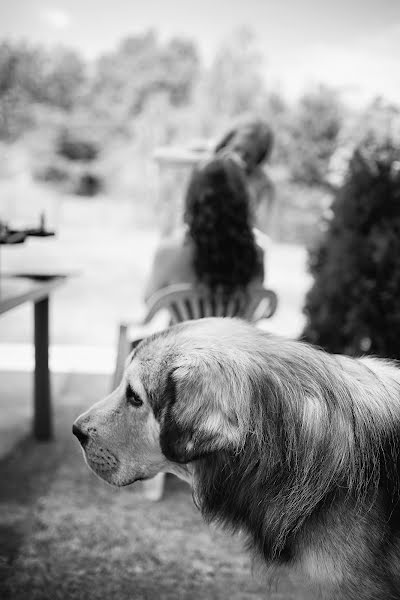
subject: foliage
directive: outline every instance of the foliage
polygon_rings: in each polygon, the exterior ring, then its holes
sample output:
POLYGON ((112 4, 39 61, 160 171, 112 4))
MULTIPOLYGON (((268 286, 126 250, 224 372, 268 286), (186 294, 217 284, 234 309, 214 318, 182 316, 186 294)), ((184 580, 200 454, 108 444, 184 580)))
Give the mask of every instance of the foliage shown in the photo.
POLYGON ((124 40, 116 51, 103 55, 97 62, 94 77, 89 86, 87 101, 98 113, 119 123, 139 114, 144 108, 147 101, 155 94, 166 92, 172 105, 180 106, 188 102, 198 73, 199 61, 196 48, 192 42, 182 39, 173 39, 164 46, 160 43, 155 33, 151 31, 141 35, 133 36, 124 40))
POLYGON ((300 100, 292 118, 290 144, 287 148, 292 180, 308 185, 325 185, 330 160, 337 147, 339 134, 341 129, 343 118, 343 109, 335 92, 327 87, 320 87, 304 95, 300 100))
POLYGON ((44 53, 42 64, 41 85, 42 95, 41 102, 48 105, 71 111, 77 103, 78 104, 84 91, 84 87, 86 80, 86 68, 80 57, 73 51, 63 48, 58 48, 50 53, 44 53))
POLYGON ((35 106, 39 104, 62 110, 71 110, 78 100, 85 78, 85 70, 84 63, 75 52, 61 48, 56 49, 51 52, 38 47, 32 47, 22 43, 13 44, 5 42, 0 45, 0 139, 9 140, 15 140, 35 124, 35 106))
POLYGON ((220 118, 231 118, 247 112, 258 111, 266 97, 266 91, 262 72, 263 66, 262 58, 257 48, 256 38, 248 28, 240 28, 227 38, 218 51, 205 80, 205 94, 208 101, 208 110, 220 118))
POLYGON ((94 140, 90 139, 81 132, 72 130, 64 127, 60 132, 56 144, 56 150, 59 155, 73 161, 92 161, 98 157, 100 149, 94 140))
POLYGON ((79 177, 75 187, 74 192, 77 195, 91 197, 97 195, 102 189, 103 184, 100 176, 93 172, 85 170, 79 177))
POLYGON ((35 179, 44 183, 61 184, 65 183, 69 178, 69 172, 67 168, 61 163, 54 163, 50 164, 47 164, 37 169, 34 173, 35 179))
POLYGON ((31 128, 34 122, 32 108, 27 101, 25 91, 16 89, 10 89, 3 92, 0 98, 0 141, 14 141, 20 137, 24 132, 31 128))
POLYGON ((345 181, 332 206, 332 215, 321 243, 310 253, 310 269, 315 281, 307 296, 304 312, 308 318, 304 334, 305 339, 322 346, 332 352, 341 352, 357 355, 366 352, 400 359, 400 339, 398 333, 400 326, 400 308, 398 299, 400 294, 400 146, 390 138, 382 139, 368 137, 353 153, 345 181))
POLYGON ((161 176, 152 158, 157 146, 209 141, 222 136, 237 118, 250 114, 266 119, 274 130, 275 142, 269 168, 276 183, 279 221, 275 230, 276 237, 289 241, 309 241, 317 232, 316 225, 328 201, 327 196, 336 185, 330 171, 340 171, 339 181, 348 162, 349 153, 371 122, 379 120, 381 129, 386 129, 387 114, 397 110, 393 107, 383 109, 379 102, 357 119, 342 106, 337 92, 326 88, 313 89, 291 105, 284 100, 278 87, 269 85, 257 40, 248 28, 240 28, 225 39, 208 66, 201 62, 197 48, 191 40, 180 37, 164 42, 152 30, 123 39, 118 47, 89 64, 73 51, 66 48, 45 48, 14 42, 0 43, 0 141, 24 146, 30 154, 30 169, 36 179, 72 193, 88 190, 106 189, 111 199, 121 196, 131 198, 134 213, 167 230, 180 221, 183 190, 187 179, 187 170, 171 169, 161 176), (164 201, 160 203, 159 182, 168 178, 168 188, 164 201), (86 184, 93 175, 99 185, 86 184))

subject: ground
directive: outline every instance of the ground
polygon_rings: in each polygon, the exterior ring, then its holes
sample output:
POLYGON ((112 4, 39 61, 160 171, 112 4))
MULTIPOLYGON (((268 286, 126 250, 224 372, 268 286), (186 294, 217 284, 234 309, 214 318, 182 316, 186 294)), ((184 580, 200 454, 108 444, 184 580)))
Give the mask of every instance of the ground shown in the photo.
MULTIPOLYGON (((285 574, 270 588, 260 575, 252 572, 250 561, 241 540, 206 525, 194 505, 188 485, 171 476, 167 481, 164 499, 157 503, 150 503, 143 497, 140 484, 121 489, 112 488, 95 477, 85 466, 77 440, 71 434, 72 420, 86 407, 106 393, 109 386, 109 377, 79 375, 57 375, 53 380, 56 409, 56 437, 51 443, 38 443, 28 438, 22 440, 0 464, 0 599, 5 600, 174 600, 262 600, 312 600, 312 596, 302 581, 290 578, 285 574)), ((4 389, 12 383, 16 391, 24 398, 30 393, 27 375, 8 374, 1 379, 0 392, 4 399, 4 389)))

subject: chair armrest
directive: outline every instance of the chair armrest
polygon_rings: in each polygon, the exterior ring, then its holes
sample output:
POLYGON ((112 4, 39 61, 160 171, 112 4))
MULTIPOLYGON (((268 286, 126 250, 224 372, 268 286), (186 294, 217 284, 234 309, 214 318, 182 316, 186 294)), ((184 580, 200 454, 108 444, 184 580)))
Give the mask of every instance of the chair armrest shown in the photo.
POLYGON ((276 293, 272 290, 268 289, 269 290, 265 290, 265 295, 261 299, 254 313, 252 320, 255 324, 256 323, 262 320, 271 318, 275 314, 278 304, 278 298, 276 293))
POLYGON ((121 322, 119 326, 118 335, 117 355, 115 369, 112 384, 112 389, 115 389, 119 384, 123 375, 126 360, 133 348, 144 338, 150 335, 166 328, 169 324, 164 315, 164 319, 156 318, 149 322, 145 322, 142 320, 126 320, 121 322))
POLYGON ((131 322, 124 322, 119 324, 118 336, 117 353, 115 367, 112 382, 111 390, 114 390, 121 382, 125 368, 126 361, 133 348, 145 337, 150 334, 147 327, 141 323, 131 322))

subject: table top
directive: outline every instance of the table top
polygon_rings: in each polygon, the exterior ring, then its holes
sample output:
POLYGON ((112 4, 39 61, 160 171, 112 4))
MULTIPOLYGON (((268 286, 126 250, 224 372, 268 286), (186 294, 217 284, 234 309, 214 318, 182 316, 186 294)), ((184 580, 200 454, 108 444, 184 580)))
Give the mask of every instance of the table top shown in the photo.
POLYGON ((48 296, 56 288, 63 284, 67 278, 67 275, 57 274, 19 274, 15 275, 0 275, 0 314, 4 313, 26 302, 36 302, 48 296))

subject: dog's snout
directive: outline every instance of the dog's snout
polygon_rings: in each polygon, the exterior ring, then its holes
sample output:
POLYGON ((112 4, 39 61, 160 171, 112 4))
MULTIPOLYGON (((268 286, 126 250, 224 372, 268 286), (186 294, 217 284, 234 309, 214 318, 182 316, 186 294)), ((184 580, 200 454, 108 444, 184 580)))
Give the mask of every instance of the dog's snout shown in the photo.
POLYGON ((84 432, 74 423, 72 429, 73 434, 77 437, 82 446, 85 446, 88 440, 88 434, 84 432))

